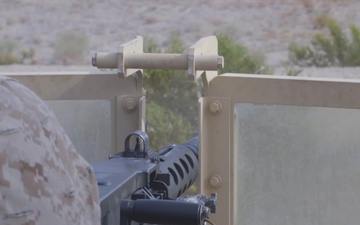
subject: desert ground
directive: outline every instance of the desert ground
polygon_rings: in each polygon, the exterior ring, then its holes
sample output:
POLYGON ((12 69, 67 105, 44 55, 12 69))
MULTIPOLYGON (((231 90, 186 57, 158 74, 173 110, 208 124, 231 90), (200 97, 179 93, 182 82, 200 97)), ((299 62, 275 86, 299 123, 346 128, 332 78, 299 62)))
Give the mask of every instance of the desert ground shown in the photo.
MULTIPOLYGON (((151 1, 143 0, 132 1, 118 0, 106 0, 100 1, 90 0, 0 0, 0 40, 11 40, 24 49, 33 48, 35 53, 34 57, 37 65, 57 65, 62 64, 55 59, 55 46, 59 33, 66 31, 78 32, 87 37, 89 43, 82 60, 69 63, 82 66, 67 67, 66 70, 80 68, 90 65, 91 53, 101 51, 116 51, 120 45, 139 35, 153 39, 161 46, 165 46, 169 39, 170 34, 175 33, 183 39, 187 47, 196 42, 199 38, 219 32, 230 32, 236 41, 246 46, 250 51, 264 54, 269 65, 275 68, 276 73, 282 73, 285 64, 288 60, 288 46, 293 41, 301 43, 309 43, 314 34, 325 30, 319 18, 329 16, 335 19, 346 31, 351 22, 360 27, 360 1, 356 0, 184 0, 180 1, 160 0, 151 1)), ((312 68, 303 70, 303 75, 312 76, 324 74, 328 76, 356 77, 359 72, 356 68, 345 69, 329 68, 322 70, 312 68)), ((12 65, 0 67, 0 71, 32 70, 25 66, 12 65)))

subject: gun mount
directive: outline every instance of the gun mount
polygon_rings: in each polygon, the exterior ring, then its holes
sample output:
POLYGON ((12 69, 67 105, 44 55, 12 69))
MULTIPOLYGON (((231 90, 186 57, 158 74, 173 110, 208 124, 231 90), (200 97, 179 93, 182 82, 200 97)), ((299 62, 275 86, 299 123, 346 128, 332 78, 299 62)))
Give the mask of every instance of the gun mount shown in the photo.
MULTIPOLYGON (((151 53, 143 53, 143 38, 138 35, 135 39, 122 45, 119 49, 119 52, 107 53, 101 52, 93 54, 92 61, 92 65, 99 68, 117 69, 117 72, 120 77, 126 77, 144 69, 161 69, 186 70, 188 74, 189 79, 194 80, 201 76, 199 75, 206 74, 202 78, 204 83, 206 84, 216 76, 218 75, 218 71, 224 67, 224 58, 218 55, 218 47, 217 38, 213 36, 206 37, 201 39, 189 48, 188 54, 151 53)), ((205 85, 205 91, 207 91, 207 85, 205 85)))

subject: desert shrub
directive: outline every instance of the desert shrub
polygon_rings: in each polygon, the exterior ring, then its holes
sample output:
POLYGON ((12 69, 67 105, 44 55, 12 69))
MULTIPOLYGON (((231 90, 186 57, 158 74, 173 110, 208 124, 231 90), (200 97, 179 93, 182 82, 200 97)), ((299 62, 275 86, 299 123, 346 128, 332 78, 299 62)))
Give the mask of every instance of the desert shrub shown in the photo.
POLYGON ((225 61, 224 68, 219 73, 236 73, 259 74, 272 74, 273 72, 272 68, 266 65, 264 55, 258 52, 254 53, 249 52, 249 50, 244 46, 240 44, 235 42, 231 36, 232 35, 217 33, 216 35, 218 39, 219 47, 218 49, 219 55, 223 56, 225 61))
POLYGON ((304 71, 303 70, 303 69, 299 67, 291 65, 285 65, 284 70, 285 68, 285 75, 290 76, 297 76, 304 71))
MULTIPOLYGON (((173 143, 184 143, 194 136, 194 132, 197 128, 197 91, 195 82, 188 80, 187 75, 185 71, 164 70, 145 70, 144 75, 144 85, 147 95, 147 132, 150 138, 151 148, 155 150, 168 144, 173 143)), ((149 39, 145 41, 145 52, 159 52, 163 49, 166 53, 180 53, 184 51, 183 42, 177 36, 172 35, 168 45, 164 48, 160 48, 156 42, 149 39)))
POLYGON ((159 104, 154 101, 150 101, 147 105, 148 108, 147 113, 147 132, 151 138, 151 143, 152 149, 157 150, 162 147, 168 144, 177 143, 184 143, 190 139, 192 132, 192 126, 188 118, 185 118, 181 113, 177 113, 167 107, 169 106, 159 104))
POLYGON ((0 40, 0 65, 11 64, 34 64, 35 62, 34 58, 35 52, 33 49, 26 50, 19 47, 17 43, 13 41, 9 40, 0 40))
POLYGON ((82 63, 83 61, 83 57, 85 52, 88 48, 88 39, 86 35, 82 33, 73 31, 63 31, 59 33, 58 33, 55 44, 55 52, 54 56, 56 61, 59 63, 67 65, 68 64, 75 64, 82 63))
POLYGON ((292 63, 301 66, 317 66, 321 67, 328 66, 360 66, 360 29, 354 25, 350 25, 351 39, 346 36, 345 33, 339 25, 334 19, 326 18, 325 25, 329 33, 328 35, 321 33, 316 34, 312 39, 310 45, 304 46, 298 44, 294 42, 289 45, 289 58, 292 63))

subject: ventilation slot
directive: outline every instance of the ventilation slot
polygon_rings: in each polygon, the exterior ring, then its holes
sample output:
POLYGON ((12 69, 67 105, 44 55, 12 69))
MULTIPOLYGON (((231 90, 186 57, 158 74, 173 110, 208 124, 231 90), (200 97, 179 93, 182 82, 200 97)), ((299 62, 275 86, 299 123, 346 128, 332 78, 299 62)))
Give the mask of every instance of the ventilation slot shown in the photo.
POLYGON ((176 163, 174 163, 174 165, 179 174, 182 180, 183 178, 184 180, 184 173, 181 167, 176 163))
POLYGON ((185 155, 185 156, 190 164, 193 169, 194 167, 194 163, 190 156, 186 154, 185 155))
POLYGON ((168 168, 168 169, 170 173, 173 177, 176 185, 178 184, 178 178, 174 170, 170 168, 168 168))
POLYGON ((192 181, 191 179, 188 185, 188 187, 190 187, 192 183, 192 181))
POLYGON ((182 164, 185 169, 187 174, 189 173, 189 169, 188 166, 183 159, 180 159, 181 164, 182 164))

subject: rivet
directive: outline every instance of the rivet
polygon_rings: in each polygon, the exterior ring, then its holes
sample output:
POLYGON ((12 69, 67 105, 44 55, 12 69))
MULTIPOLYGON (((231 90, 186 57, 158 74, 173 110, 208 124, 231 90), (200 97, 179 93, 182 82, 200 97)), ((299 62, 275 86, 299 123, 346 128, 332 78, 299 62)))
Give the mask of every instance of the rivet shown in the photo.
POLYGON ((219 114, 222 110, 222 106, 221 102, 217 100, 214 100, 210 102, 209 105, 209 111, 214 114, 219 114))

